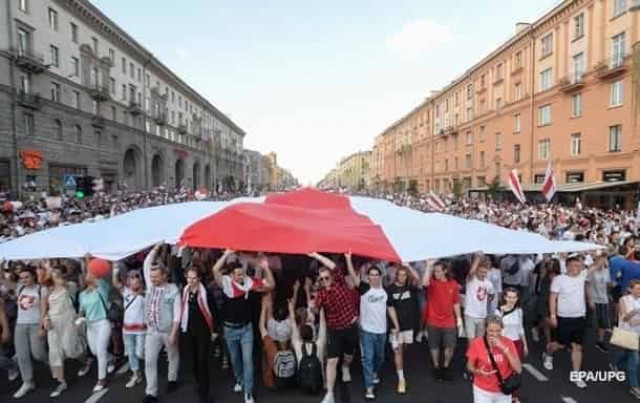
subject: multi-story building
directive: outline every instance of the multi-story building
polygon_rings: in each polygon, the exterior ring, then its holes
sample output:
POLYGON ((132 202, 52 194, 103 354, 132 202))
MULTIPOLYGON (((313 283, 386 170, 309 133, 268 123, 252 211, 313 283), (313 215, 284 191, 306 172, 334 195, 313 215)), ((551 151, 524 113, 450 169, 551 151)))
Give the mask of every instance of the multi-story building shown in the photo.
POLYGON ((372 182, 380 184, 415 180, 422 191, 450 192, 457 184, 464 189, 482 187, 496 179, 505 184, 510 170, 517 169, 525 189, 539 189, 548 161, 552 161, 558 188, 579 189, 581 183, 590 188, 609 187, 613 181, 623 185, 640 181, 640 133, 638 126, 640 99, 637 87, 640 71, 640 29, 638 12, 628 9, 632 0, 565 0, 532 24, 517 24, 515 35, 440 91, 432 93, 425 101, 376 138, 372 156, 372 182))
POLYGON ((269 187, 270 160, 267 156, 263 155, 257 151, 245 149, 246 161, 246 177, 245 182, 250 189, 259 191, 268 189, 269 187))
POLYGON ((19 190, 24 183, 31 183, 44 190, 64 188, 64 180, 70 176, 91 176, 103 179, 107 190, 122 185, 135 189, 161 185, 216 188, 234 186, 242 181, 244 173, 243 139, 246 133, 87 0, 8 0, 0 2, 0 146, 0 189, 19 190))
POLYGON ((360 151, 341 159, 335 169, 325 176, 318 184, 319 187, 340 188, 345 188, 351 190, 361 190, 370 186, 370 166, 372 163, 372 151, 360 151))

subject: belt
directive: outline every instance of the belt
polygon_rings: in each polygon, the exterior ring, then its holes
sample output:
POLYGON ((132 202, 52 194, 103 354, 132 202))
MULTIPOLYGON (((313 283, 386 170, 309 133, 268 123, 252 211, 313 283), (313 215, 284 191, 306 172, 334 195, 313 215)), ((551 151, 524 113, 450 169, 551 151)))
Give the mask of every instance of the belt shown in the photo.
POLYGON ((236 329, 244 327, 250 323, 248 322, 243 323, 239 323, 229 322, 225 321, 224 324, 225 327, 233 328, 236 329))

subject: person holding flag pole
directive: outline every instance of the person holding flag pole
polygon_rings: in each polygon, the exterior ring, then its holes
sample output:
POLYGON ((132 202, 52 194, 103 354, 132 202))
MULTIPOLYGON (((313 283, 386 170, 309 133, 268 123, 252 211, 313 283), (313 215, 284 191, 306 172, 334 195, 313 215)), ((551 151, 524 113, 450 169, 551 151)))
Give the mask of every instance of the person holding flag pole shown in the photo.
POLYGON ((542 188, 541 190, 548 203, 550 203, 554 196, 556 191, 556 188, 553 168, 552 165, 552 161, 550 157, 546 170, 542 188))

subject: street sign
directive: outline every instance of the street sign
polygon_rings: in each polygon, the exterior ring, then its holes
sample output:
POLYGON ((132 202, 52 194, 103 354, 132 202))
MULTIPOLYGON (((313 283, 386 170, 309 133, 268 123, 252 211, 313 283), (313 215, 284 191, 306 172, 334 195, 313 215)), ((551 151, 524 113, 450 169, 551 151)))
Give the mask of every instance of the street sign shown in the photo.
POLYGON ((72 175, 64 175, 64 184, 65 188, 76 188, 77 186, 76 180, 74 176, 72 175))

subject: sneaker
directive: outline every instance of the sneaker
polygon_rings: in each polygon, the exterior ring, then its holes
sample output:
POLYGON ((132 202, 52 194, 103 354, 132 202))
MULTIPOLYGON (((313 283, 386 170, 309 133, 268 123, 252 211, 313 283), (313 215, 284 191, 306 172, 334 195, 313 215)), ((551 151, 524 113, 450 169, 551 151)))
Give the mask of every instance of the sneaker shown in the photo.
POLYGON ((81 378, 82 377, 83 377, 90 371, 91 367, 92 361, 89 361, 83 365, 79 370, 77 376, 81 378))
POLYGON ((406 381, 404 380, 400 380, 398 381, 397 392, 399 394, 406 394, 406 381))
POLYGON ((583 389, 587 387, 587 384, 581 379, 577 379, 574 381, 573 382, 578 388, 583 389))
POLYGON ((543 353, 542 358, 543 356, 543 365, 545 369, 550 371, 553 370, 553 357, 550 355, 546 353, 543 353))
POLYGON ((373 384, 375 385, 379 385, 381 381, 378 375, 379 374, 374 374, 373 384))
POLYGON ((447 367, 443 367, 442 369, 443 375, 443 380, 448 382, 452 382, 454 380, 453 377, 453 371, 451 367, 451 366, 447 367))
POLYGON ((366 389, 365 395, 365 399, 368 400, 375 400, 375 395, 373 387, 370 387, 366 389))
POLYGON ((145 395, 145 396, 143 399, 143 403, 155 403, 158 401, 157 397, 150 395, 145 395))
POLYGON ((11 382, 15 381, 18 377, 19 377, 20 373, 18 369, 13 369, 8 371, 8 381, 11 382))
POLYGON ((60 396, 63 392, 67 390, 67 383, 64 381, 61 382, 60 381, 58 385, 50 395, 51 398, 56 398, 60 396))
POLYGON ((92 391, 93 393, 97 393, 105 389, 106 387, 107 386, 102 383, 98 382, 94 387, 92 391))
POLYGON ((29 393, 35 390, 35 385, 31 382, 27 383, 23 383, 16 393, 12 396, 16 399, 19 399, 23 397, 29 393))
POLYGON ((415 342, 418 343, 422 343, 424 334, 423 331, 419 331, 416 336, 415 338, 415 342))
POLYGON ((243 391, 243 388, 241 384, 237 383, 236 383, 233 390, 235 393, 239 393, 243 391))
POLYGON ((342 382, 344 383, 348 383, 352 381, 350 370, 351 369, 347 366, 342 366, 342 382))
POLYGON ((596 345, 597 348, 604 353, 608 353, 609 351, 608 347, 606 346, 604 342, 597 342, 596 345))
POLYGON ((323 399, 321 403, 335 403, 335 400, 333 392, 327 392, 323 399))
POLYGON ((168 381, 167 388, 167 393, 171 393, 175 391, 178 387, 177 381, 168 381))
POLYGON ((132 388, 140 383, 141 383, 141 377, 137 374, 134 373, 130 379, 125 386, 127 388, 132 388))
POLYGON ((253 394, 247 393, 249 394, 245 394, 244 397, 245 403, 255 403, 255 401, 252 395, 253 394))
POLYGON ((108 374, 112 374, 115 370, 116 366, 115 367, 115 362, 111 361, 110 363, 109 361, 107 368, 107 372, 108 374))
POLYGON ((640 400, 640 392, 636 389, 631 388, 630 390, 629 390, 631 394, 636 400, 640 400))
POLYGON ((539 327, 533 327, 531 330, 532 336, 532 340, 537 343, 538 342, 540 341, 539 327))

